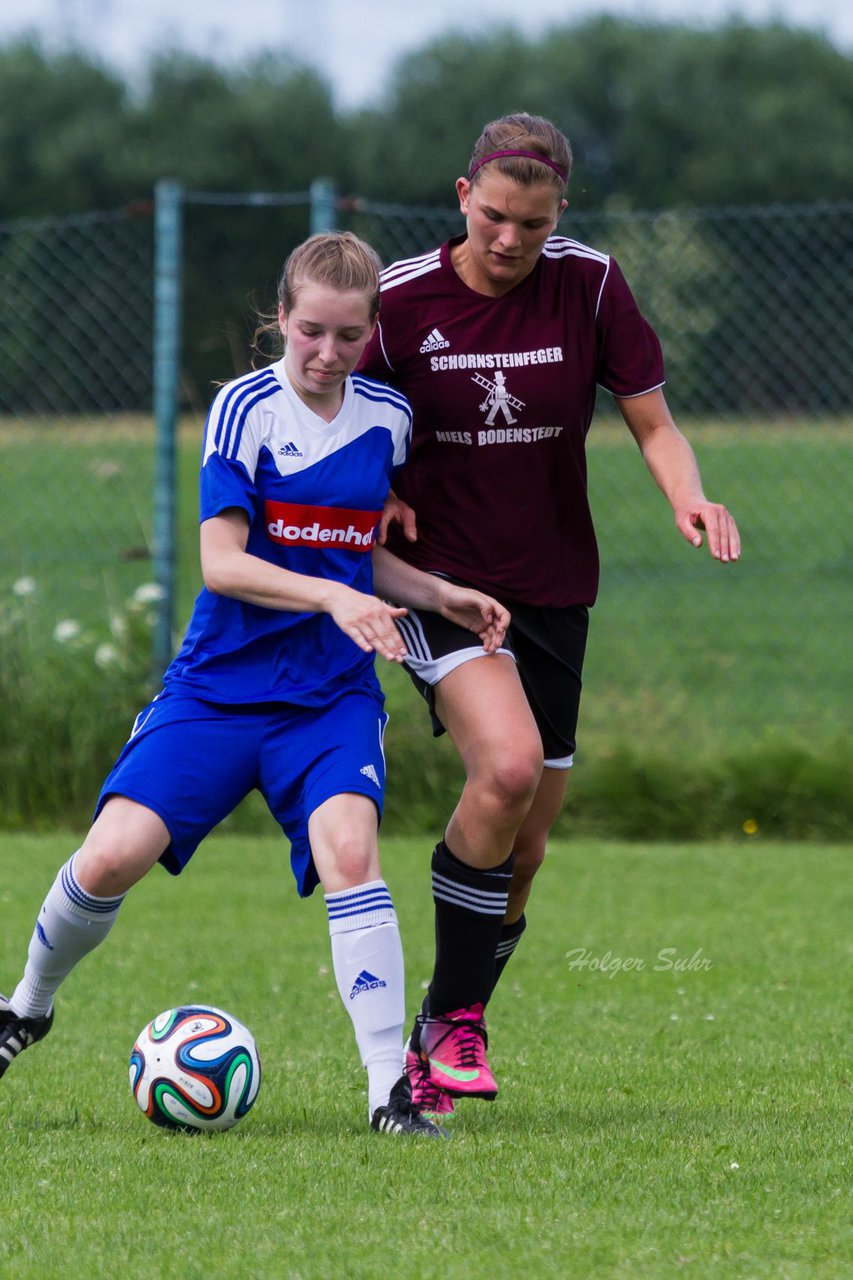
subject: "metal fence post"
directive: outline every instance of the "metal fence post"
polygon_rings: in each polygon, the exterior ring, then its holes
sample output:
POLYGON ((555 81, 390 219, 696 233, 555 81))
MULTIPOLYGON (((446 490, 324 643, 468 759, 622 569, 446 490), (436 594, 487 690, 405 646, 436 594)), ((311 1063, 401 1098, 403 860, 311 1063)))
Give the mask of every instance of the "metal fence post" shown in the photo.
POLYGON ((153 403, 156 433, 156 449, 153 506, 153 559, 155 580, 160 589, 154 633, 153 658, 159 674, 164 671, 172 656, 172 638, 175 607, 176 475, 176 441, 181 359, 183 190, 177 182, 162 180, 155 184, 154 317, 153 403))
POLYGON ((317 178, 310 184, 310 235, 337 230, 336 205, 336 193, 334 184, 330 178, 317 178))

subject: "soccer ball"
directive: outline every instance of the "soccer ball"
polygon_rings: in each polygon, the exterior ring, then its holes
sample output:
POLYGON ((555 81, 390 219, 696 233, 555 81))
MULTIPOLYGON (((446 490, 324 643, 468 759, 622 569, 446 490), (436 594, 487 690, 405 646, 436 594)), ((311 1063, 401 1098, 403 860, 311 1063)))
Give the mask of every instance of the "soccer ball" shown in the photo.
POLYGON ((250 1031, 237 1019, 215 1007, 189 1004, 160 1013, 140 1033, 131 1053, 129 1074, 131 1091, 139 1107, 155 1125, 176 1130, 227 1130, 246 1114, 257 1099, 261 1078, 261 1068, 255 1041, 250 1031))

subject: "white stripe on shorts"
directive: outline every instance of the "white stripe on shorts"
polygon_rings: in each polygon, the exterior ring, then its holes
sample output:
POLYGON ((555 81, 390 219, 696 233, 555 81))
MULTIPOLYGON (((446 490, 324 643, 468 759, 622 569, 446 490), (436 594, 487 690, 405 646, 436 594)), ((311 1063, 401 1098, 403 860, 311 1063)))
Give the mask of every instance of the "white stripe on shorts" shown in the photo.
POLYGON ((409 662, 413 657, 422 661, 428 661, 430 656, 428 647, 421 622, 416 614, 411 613, 406 616, 396 620, 396 625, 406 644, 409 662))
MULTIPOLYGON (((485 651, 481 645, 459 650, 441 657, 434 658, 427 648, 422 631, 420 635, 420 641, 425 651, 423 655, 416 652, 405 631, 403 633, 409 650, 403 664, 428 685, 435 685, 452 671, 471 660, 490 656, 485 651)), ((515 655, 510 649, 501 647, 496 651, 510 657, 515 661, 515 655)), ((405 623, 409 619, 400 619, 397 624, 405 623)))
POLYGON ((573 754, 561 758, 549 759, 544 760, 543 767, 558 770, 566 770, 573 767, 573 754))

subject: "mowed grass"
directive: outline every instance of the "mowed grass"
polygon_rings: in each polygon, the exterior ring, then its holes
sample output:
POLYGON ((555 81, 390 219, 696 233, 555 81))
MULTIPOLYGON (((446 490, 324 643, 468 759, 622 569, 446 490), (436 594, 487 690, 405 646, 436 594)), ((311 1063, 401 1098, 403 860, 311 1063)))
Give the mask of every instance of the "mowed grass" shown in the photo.
MULTIPOLYGON (((323 901, 294 898, 284 841, 214 836, 178 882, 157 870, 130 895, 109 941, 78 970, 61 993, 54 1032, 12 1068, 0 1085, 1 1275, 19 1280, 77 1275, 159 1278, 395 1276, 629 1278, 707 1277, 846 1278, 853 1274, 850 1011, 852 848, 741 843, 689 845, 557 844, 537 883, 528 932, 490 1006, 491 1057, 502 1087, 497 1102, 462 1104, 449 1143, 407 1144, 367 1132, 363 1075, 332 975, 323 901), (189 999, 220 1004, 248 1022, 259 1042, 265 1075, 255 1109, 227 1134, 189 1138, 156 1130, 138 1111, 128 1091, 127 1060, 136 1033, 156 1012, 189 999)), ((2 836, 0 986, 14 984, 42 894, 75 836, 2 836)), ((398 907, 407 958, 410 1010, 415 1010, 432 961, 427 840, 386 840, 382 861, 398 907)))
POLYGON ((595 427, 590 437, 590 494, 601 546, 602 589, 591 619, 581 723, 582 741, 598 753, 628 743, 640 751, 686 758, 713 757, 763 741, 826 748, 847 733, 853 694, 853 667, 847 655, 847 639, 853 631, 853 532, 843 496, 853 488, 853 431, 841 424, 755 425, 733 423, 722 428, 699 424, 684 427, 697 453, 708 498, 725 503, 737 518, 744 546, 739 564, 725 566, 710 560, 705 547, 696 552, 675 532, 669 507, 650 480, 624 427, 595 427))

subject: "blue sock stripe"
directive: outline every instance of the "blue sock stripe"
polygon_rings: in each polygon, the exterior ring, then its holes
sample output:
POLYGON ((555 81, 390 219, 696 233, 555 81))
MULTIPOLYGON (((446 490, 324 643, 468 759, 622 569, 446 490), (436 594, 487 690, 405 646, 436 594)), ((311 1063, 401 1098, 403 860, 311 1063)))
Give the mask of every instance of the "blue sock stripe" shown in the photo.
POLYGON ((74 877, 71 860, 61 868, 61 880, 62 888, 71 905, 75 908, 86 913, 96 915, 105 915, 114 914, 120 907, 125 895, 121 895, 114 898, 96 898, 84 891, 74 877))
POLYGON ((380 911, 384 911, 391 915, 395 914, 393 903, 389 895, 379 899, 366 902, 361 904, 328 909, 328 919, 332 921, 360 915, 372 914, 380 911))
POLYGON ((349 893, 337 895, 329 895, 326 899, 327 906, 332 909, 357 905, 361 903, 386 899, 390 901, 390 892, 385 888, 380 889, 373 889, 363 894, 353 894, 349 893))
POLYGON ((382 880, 363 887, 326 895, 325 900, 330 921, 384 910, 394 914, 393 902, 389 890, 382 880))
POLYGON ((346 890, 326 895, 325 894, 326 902, 337 902, 351 899, 355 899, 372 894, 385 893, 389 893, 387 887, 384 882, 374 882, 368 885, 362 886, 352 890, 346 890))

